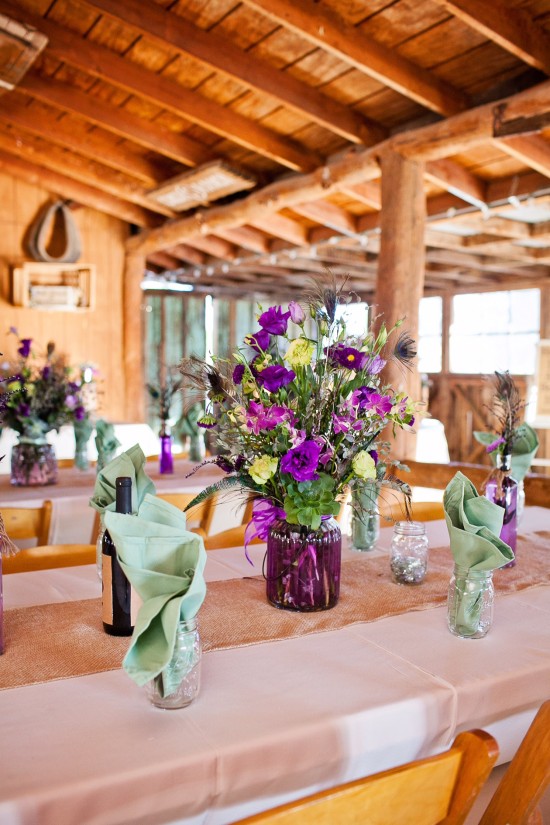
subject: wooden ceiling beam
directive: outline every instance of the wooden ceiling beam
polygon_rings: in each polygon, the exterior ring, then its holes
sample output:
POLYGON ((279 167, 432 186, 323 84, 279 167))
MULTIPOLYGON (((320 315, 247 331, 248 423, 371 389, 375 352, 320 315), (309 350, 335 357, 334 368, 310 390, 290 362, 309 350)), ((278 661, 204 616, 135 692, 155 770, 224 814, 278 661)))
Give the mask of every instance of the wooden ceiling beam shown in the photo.
MULTIPOLYGON (((82 37, 77 33, 56 24, 47 19, 24 12, 24 22, 33 25, 48 37, 46 52, 60 60, 106 82, 148 101, 229 140, 294 170, 308 171, 320 163, 321 159, 315 152, 307 151, 290 140, 243 116, 236 112, 184 87, 172 80, 143 68, 129 58, 121 57, 110 49, 82 37)), ((21 10, 16 15, 21 18, 21 10)))
POLYGON ((237 251, 235 246, 221 238, 213 235, 208 235, 202 236, 198 234, 187 239, 187 244, 208 254, 226 261, 233 261, 237 256, 237 251))
POLYGON ((51 170, 101 190, 115 197, 129 202, 166 217, 174 217, 174 212, 148 198, 144 189, 116 172, 75 154, 50 146, 42 147, 31 139, 16 131, 4 132, 0 131, 0 147, 9 152, 51 170))
POLYGON ((426 162, 424 175, 430 181, 467 202, 478 207, 485 206, 486 202, 486 185, 483 181, 457 163, 449 160, 442 159, 426 162))
MULTIPOLYGON (((268 232, 272 216, 283 209, 325 198, 347 186, 380 178, 379 157, 383 151, 396 151, 411 157, 437 159, 456 152, 459 144, 477 145, 491 138, 495 104, 491 103, 406 133, 400 133, 373 148, 369 148, 336 158, 308 174, 296 175, 275 182, 231 204, 211 207, 135 237, 128 242, 129 249, 147 251, 184 240, 200 231, 215 233, 218 227, 231 228, 245 223, 255 225, 268 232)), ((530 114, 550 99, 550 80, 499 102, 499 106, 504 105, 514 116, 530 114)), ((378 216, 363 215, 357 222, 357 228, 360 232, 369 230, 369 220, 375 229, 378 216)), ((487 199, 491 202, 492 188, 487 186, 487 199)), ((312 231, 307 240, 314 242, 316 232, 312 231)))
POLYGON ((430 72, 399 55, 396 50, 387 48, 338 16, 327 7, 310 0, 245 0, 246 5, 256 9, 352 66, 421 105, 440 114, 451 115, 466 109, 469 104, 467 96, 430 72))
POLYGON ((372 145, 386 137, 386 132, 381 126, 363 117, 351 109, 299 80, 288 73, 275 68, 237 47, 230 39, 212 31, 206 31, 194 25, 179 15, 165 10, 153 3, 145 4, 139 0, 85 0, 86 4, 133 28, 148 40, 156 41, 165 49, 167 44, 181 54, 190 56, 254 90, 267 94, 307 118, 351 142, 372 145))
POLYGON ((75 87, 56 80, 44 78, 30 71, 19 84, 19 88, 27 94, 38 99, 85 118, 92 123, 159 154, 188 166, 195 166, 216 158, 209 150, 186 136, 159 127, 122 109, 92 98, 75 87))
POLYGON ((113 216, 129 223, 144 227, 158 227, 159 217, 145 209, 112 196, 101 190, 76 181, 62 174, 11 154, 0 149, 0 170, 17 178, 21 179, 34 186, 47 190, 64 198, 113 216))
POLYGON ((379 210, 381 207, 381 189, 379 181, 372 181, 345 187, 341 189, 342 194, 348 195, 349 197, 359 201, 372 208, 379 210))
POLYGON ((519 136, 503 139, 498 139, 493 142, 500 150, 517 159, 535 171, 536 171, 550 179, 550 144, 538 136, 523 137, 519 136))
POLYGON ((263 233, 256 230, 251 227, 244 226, 231 229, 227 228, 221 228, 215 234, 234 244, 261 254, 268 252, 270 248, 270 244, 269 240, 263 233))
POLYGON ((344 209, 325 201, 319 200, 296 205, 292 207, 293 211, 298 214, 336 231, 341 234, 355 237, 358 234, 355 216, 344 209))
POLYGON ((180 262, 177 257, 174 256, 167 251, 158 251, 147 255, 146 262, 155 265, 165 270, 174 270, 180 267, 180 262))
POLYGON ((261 230, 273 236, 281 239, 289 243, 301 246, 307 244, 309 238, 307 229, 300 223, 280 214, 272 213, 265 217, 260 214, 251 216, 247 222, 261 230))
POLYGON ((533 14, 520 8, 509 0, 493 0, 489 3, 478 0, 435 0, 454 16, 501 47, 529 65, 550 74, 550 36, 541 25, 537 24, 533 18, 533 14))
POLYGON ((207 257, 204 253, 186 244, 178 244, 165 250, 174 257, 180 259, 196 266, 202 265, 206 263, 207 257))
POLYGON ((101 158, 102 163, 139 180, 146 186, 156 185, 162 178, 157 167, 147 159, 128 152, 126 148, 117 145, 104 136, 93 131, 85 132, 81 130, 76 131, 71 123, 52 114, 48 115, 20 101, 15 100, 12 95, 4 95, 0 109, 0 120, 18 126, 41 138, 95 160, 101 158))

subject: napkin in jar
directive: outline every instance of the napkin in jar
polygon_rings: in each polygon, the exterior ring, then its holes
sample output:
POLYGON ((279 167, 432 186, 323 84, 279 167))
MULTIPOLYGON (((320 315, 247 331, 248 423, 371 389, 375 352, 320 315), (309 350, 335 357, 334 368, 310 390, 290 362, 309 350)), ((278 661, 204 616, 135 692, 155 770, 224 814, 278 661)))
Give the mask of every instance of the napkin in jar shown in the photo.
MULTIPOLYGON (((513 551, 499 536, 502 527, 504 512, 502 508, 478 494, 472 482, 460 472, 457 472, 446 488, 443 499, 444 512, 450 539, 450 548, 456 565, 469 571, 488 571, 500 568, 514 559, 513 551)), ((482 603, 482 582, 470 581, 457 606, 457 623, 464 629, 464 635, 472 635, 477 631, 482 603)))
POLYGON ((136 512, 147 493, 155 494, 155 485, 147 475, 144 468, 146 458, 138 443, 128 450, 116 457, 98 472, 95 483, 94 493, 89 502, 90 506, 102 514, 106 511, 114 511, 116 504, 116 478, 122 476, 130 477, 132 481, 132 513, 136 512))
POLYGON ((137 616, 129 649, 123 661, 123 668, 139 686, 159 677, 159 687, 163 696, 174 692, 184 674, 167 667, 173 655, 179 622, 195 618, 206 594, 204 575, 206 553, 202 538, 186 529, 186 515, 176 507, 147 493, 136 517, 110 512, 105 513, 106 526, 114 541, 120 563, 127 577, 143 602, 137 616))
POLYGON ((104 468, 115 456, 117 450, 121 445, 115 434, 114 425, 104 419, 100 419, 95 423, 96 430, 95 443, 98 454, 97 463, 97 472, 104 468))

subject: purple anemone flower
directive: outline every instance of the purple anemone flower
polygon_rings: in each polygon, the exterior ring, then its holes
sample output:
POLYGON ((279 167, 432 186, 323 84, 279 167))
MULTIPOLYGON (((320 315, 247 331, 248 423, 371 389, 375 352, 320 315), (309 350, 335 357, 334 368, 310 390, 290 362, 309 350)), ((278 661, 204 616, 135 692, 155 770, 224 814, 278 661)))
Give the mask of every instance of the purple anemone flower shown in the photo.
POLYGON ((257 352, 266 351, 269 346, 270 338, 269 331, 262 329, 245 337, 245 342, 253 349, 257 352))
POLYGON ((30 354, 32 339, 30 338, 20 339, 20 345, 17 351, 23 358, 27 358, 30 354))
POLYGON ((295 372, 280 365, 272 365, 257 373, 257 383, 269 392, 275 392, 287 385, 295 379, 295 372))
POLYGON ((314 440, 305 440, 298 446, 292 449, 282 457, 280 466, 281 472, 291 474, 297 482, 313 480, 318 477, 316 471, 321 451, 321 447, 314 440))
POLYGON ((328 356, 333 364, 354 370, 359 370, 363 369, 367 356, 355 348, 346 346, 341 343, 339 343, 326 350, 328 356))
POLYGON ((237 385, 241 384, 244 374, 245 370, 245 366, 242 364, 237 364, 234 369, 232 376, 233 382, 237 385))
POLYGON ((290 310, 283 314, 281 305, 277 307, 271 307, 259 317, 258 322, 263 329, 274 335, 284 335, 286 332, 288 324, 288 320, 291 316, 290 310))

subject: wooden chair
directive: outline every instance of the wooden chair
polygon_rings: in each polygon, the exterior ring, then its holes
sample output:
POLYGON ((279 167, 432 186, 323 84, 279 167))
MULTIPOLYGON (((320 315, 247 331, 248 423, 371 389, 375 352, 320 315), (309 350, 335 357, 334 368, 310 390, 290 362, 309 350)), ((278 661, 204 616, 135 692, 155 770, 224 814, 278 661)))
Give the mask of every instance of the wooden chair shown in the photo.
POLYGON ((52 515, 52 500, 45 499, 40 507, 2 507, 1 510, 7 535, 16 544, 22 540, 36 539, 38 545, 48 545, 50 527, 52 515))
POLYGON ((2 557, 2 574, 18 573, 62 567, 68 567, 96 563, 96 550, 95 545, 47 545, 21 550, 15 555, 2 557))
POLYGON ((537 806, 545 790, 550 785, 550 701, 546 701, 540 708, 480 820, 479 825, 534 825, 543 821, 537 806))
MULTIPOLYGON (((204 538, 209 534, 214 512, 217 497, 214 495, 194 507, 186 512, 187 522, 190 530, 199 534, 204 538)), ((180 509, 184 510, 191 501, 196 497, 197 493, 159 493, 158 497, 180 509)))
MULTIPOLYGON (((246 528, 252 517, 254 500, 254 495, 249 495, 246 501, 241 520, 241 524, 209 536, 204 539, 205 550, 224 549, 232 547, 244 546, 244 539, 246 528)), ((253 544, 264 543, 261 539, 254 539, 249 543, 253 544)))
MULTIPOLYGON (((458 825, 464 821, 472 805, 489 775, 498 755, 498 746, 493 737, 483 731, 472 731, 458 735, 450 749, 437 756, 417 761, 321 792, 242 820, 239 825, 261 823, 267 825, 388 825, 458 825)), ((504 825, 505 820, 501 820, 498 825, 504 825)))

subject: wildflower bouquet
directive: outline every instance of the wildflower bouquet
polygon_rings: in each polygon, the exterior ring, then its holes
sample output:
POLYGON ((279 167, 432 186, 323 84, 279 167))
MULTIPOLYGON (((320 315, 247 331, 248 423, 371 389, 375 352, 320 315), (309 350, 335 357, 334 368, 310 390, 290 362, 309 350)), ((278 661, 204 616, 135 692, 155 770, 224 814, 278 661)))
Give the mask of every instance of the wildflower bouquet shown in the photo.
MULTIPOLYGON (((32 349, 32 338, 20 338, 17 352, 18 358, 14 363, 1 365, 6 378, 5 382, 0 384, 0 395, 1 423, 20 433, 20 443, 46 444, 46 434, 52 430, 58 430, 64 424, 84 421, 89 415, 83 397, 82 375, 75 376, 74 371, 67 363, 65 357, 57 353, 53 342, 48 343, 45 356, 37 356, 32 349)), ((17 335, 17 331, 12 328, 10 332, 17 335)))
POLYGON ((182 385, 182 381, 176 378, 171 371, 168 371, 164 380, 158 385, 148 383, 146 385, 152 405, 161 422, 161 429, 164 431, 170 418, 172 404, 175 396, 179 391, 182 385))
POLYGON ((266 539, 269 526, 275 518, 316 530, 324 517, 338 515, 343 494, 348 490, 378 484, 400 489, 408 487, 387 472, 389 444, 380 442, 380 435, 389 423, 394 429, 412 427, 417 407, 412 400, 384 385, 380 373, 390 357, 407 365, 415 355, 413 340, 403 332, 392 347, 390 340, 400 323, 388 330, 383 322, 376 331, 366 331, 363 337, 350 337, 337 309, 343 301, 341 289, 317 287, 307 300, 308 311, 292 300, 287 307, 273 306, 259 314, 259 329, 248 336, 232 361, 218 360, 211 364, 194 359, 185 359, 179 367, 185 381, 201 393, 208 407, 198 426, 215 429, 220 453, 214 460, 228 475, 196 497, 194 504, 214 493, 238 485, 257 497, 254 510, 255 534, 266 539), (299 335, 291 337, 290 321, 299 335))

